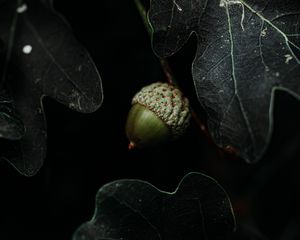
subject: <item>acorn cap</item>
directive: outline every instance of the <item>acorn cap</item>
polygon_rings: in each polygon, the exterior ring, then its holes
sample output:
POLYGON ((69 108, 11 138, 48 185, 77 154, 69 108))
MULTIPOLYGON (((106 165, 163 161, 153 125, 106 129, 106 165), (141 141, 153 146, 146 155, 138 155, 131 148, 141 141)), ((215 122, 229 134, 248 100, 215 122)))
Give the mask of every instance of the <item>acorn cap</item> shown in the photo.
POLYGON ((143 88, 134 96, 132 102, 133 106, 129 113, 126 128, 126 132, 129 139, 133 145, 145 145, 145 146, 157 144, 170 138, 175 139, 182 135, 188 126, 190 118, 189 103, 188 99, 184 97, 180 90, 170 84, 158 82, 159 83, 154 83, 143 88))

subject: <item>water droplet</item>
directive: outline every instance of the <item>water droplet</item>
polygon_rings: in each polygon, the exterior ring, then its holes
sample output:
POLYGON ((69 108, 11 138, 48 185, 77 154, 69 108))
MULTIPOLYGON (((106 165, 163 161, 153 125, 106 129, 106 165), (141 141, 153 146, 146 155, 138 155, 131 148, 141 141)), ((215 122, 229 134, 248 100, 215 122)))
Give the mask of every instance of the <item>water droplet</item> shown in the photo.
POLYGON ((23 48, 23 53, 26 54, 30 54, 32 51, 32 46, 30 45, 25 45, 23 48))
POLYGON ((28 10, 26 9, 28 8, 26 4, 22 4, 22 5, 18 7, 16 11, 18 12, 16 13, 23 13, 28 10))

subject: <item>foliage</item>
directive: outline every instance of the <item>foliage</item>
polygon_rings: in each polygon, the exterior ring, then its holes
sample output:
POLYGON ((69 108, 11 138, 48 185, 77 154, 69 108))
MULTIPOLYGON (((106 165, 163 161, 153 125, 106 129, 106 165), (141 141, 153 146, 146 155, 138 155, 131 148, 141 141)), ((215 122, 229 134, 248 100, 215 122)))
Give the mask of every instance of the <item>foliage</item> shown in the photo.
POLYGON ((166 0, 152 0, 149 16, 154 30, 153 37, 153 49, 159 56, 166 57, 176 53, 186 42, 193 32, 197 34, 198 44, 196 54, 192 68, 192 72, 198 98, 208 115, 208 125, 210 132, 217 144, 223 147, 233 147, 242 158, 249 162, 255 162, 262 157, 270 140, 272 128, 273 103, 275 90, 284 90, 299 98, 300 91, 298 81, 300 70, 300 56, 299 11, 300 1, 285 1, 277 0, 267 1, 245 0, 188 0, 184 1, 166 0))
POLYGON ((0 187, 2 194, 0 201, 0 239, 67 239, 73 234, 73 240, 92 239, 227 239, 277 239, 292 240, 299 239, 299 174, 300 138, 298 93, 299 57, 299 1, 213 0, 138 0, 114 2, 88 0, 84 2, 55 1, 55 6, 65 17, 56 11, 51 0, 0 0, 0 53, 1 59, 0 104, 0 187), (193 110, 193 122, 183 137, 171 143, 152 149, 128 151, 124 127, 132 97, 140 88, 153 82, 171 80, 174 75, 180 88, 189 99, 193 110), (207 135, 205 120, 205 111, 208 118, 208 129, 215 142, 223 148, 231 149, 249 163, 262 159, 259 163, 251 165, 217 147, 207 135), (100 65, 104 82, 106 99, 100 110, 95 112, 102 103, 103 98, 101 80, 97 69, 100 65), (152 38, 152 47, 160 62, 153 53, 149 37, 142 23, 148 25, 152 38), (98 188, 94 217, 89 221, 94 205, 93 197, 98 188), (144 5, 149 8, 150 29, 144 5), (144 19, 140 20, 134 1, 144 19), (190 62, 195 56, 190 75, 190 62), (75 112, 94 113, 86 116, 75 112), (275 125, 272 141, 273 117, 275 125), (22 175, 14 171, 11 163, 22 175), (49 122, 46 127, 45 113, 49 122), (189 173, 196 171, 205 173, 189 173))
POLYGON ((72 34, 70 27, 66 22, 52 7, 52 1, 33 1, 12 0, 1 3, 0 14, 0 37, 4 43, 4 51, 1 92, 5 92, 1 97, 9 100, 1 101, 2 117, 5 121, 5 125, 1 125, 1 138, 19 141, 6 141, 2 146, 1 157, 5 158, 22 174, 28 176, 35 175, 42 165, 46 154, 46 139, 47 135, 42 100, 44 96, 49 96, 72 109, 82 112, 93 112, 99 107, 102 101, 102 89, 99 74, 87 51, 79 44, 72 34), (15 131, 3 131, 8 128, 15 131), (22 122, 26 131, 22 131, 23 127, 22 122))
POLYGON ((229 234, 234 230, 235 224, 231 204, 227 195, 221 187, 212 179, 206 176, 199 174, 191 173, 183 179, 174 193, 169 193, 163 192, 157 189, 150 184, 139 180, 121 180, 110 183, 102 187, 98 192, 96 200, 96 209, 92 220, 82 226, 75 234, 74 240, 92 239, 130 239, 134 240, 143 239, 179 239, 226 239, 229 234))

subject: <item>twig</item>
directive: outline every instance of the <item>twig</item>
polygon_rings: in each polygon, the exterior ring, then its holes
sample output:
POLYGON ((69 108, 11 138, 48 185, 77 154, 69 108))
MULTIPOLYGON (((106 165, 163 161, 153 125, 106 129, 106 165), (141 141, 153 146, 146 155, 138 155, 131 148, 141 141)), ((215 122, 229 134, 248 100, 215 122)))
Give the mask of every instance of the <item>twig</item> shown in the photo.
POLYGON ((140 0, 134 0, 135 4, 142 19, 145 27, 149 35, 152 36, 152 28, 148 20, 147 13, 147 12, 144 6, 141 2, 140 0))

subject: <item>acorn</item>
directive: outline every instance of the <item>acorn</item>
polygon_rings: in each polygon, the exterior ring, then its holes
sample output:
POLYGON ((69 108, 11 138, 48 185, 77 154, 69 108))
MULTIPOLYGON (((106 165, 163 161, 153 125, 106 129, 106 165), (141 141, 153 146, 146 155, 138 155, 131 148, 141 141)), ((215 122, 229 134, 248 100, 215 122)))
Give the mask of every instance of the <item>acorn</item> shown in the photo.
POLYGON ((130 142, 129 149, 136 147, 141 148, 152 147, 163 143, 167 141, 179 138, 185 131, 189 124, 190 116, 189 102, 187 98, 183 96, 182 92, 172 84, 157 82, 143 88, 132 98, 132 107, 128 115, 126 126, 126 134, 130 142))

